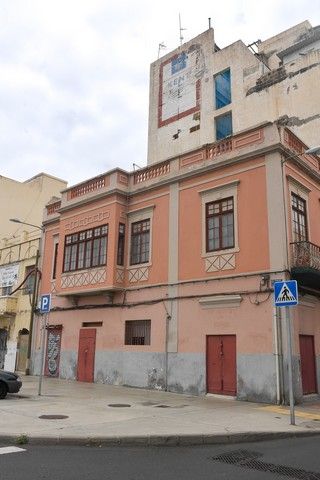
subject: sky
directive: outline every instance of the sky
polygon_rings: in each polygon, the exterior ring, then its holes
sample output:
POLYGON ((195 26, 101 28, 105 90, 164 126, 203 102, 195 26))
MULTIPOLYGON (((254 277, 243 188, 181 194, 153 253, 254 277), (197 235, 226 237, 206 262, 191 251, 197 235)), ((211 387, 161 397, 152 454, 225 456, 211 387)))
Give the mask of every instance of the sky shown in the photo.
POLYGON ((215 31, 216 44, 221 48, 240 39, 247 44, 259 39, 263 40, 307 19, 315 26, 320 24, 320 10, 317 0, 270 0, 263 2, 252 0, 227 0, 217 3, 205 0, 190 3, 164 0, 157 2, 146 0, 127 1, 123 0, 0 0, 0 175, 23 181, 42 171, 65 180, 72 185, 117 167, 132 171, 133 163, 143 166, 147 164, 147 138, 149 83, 149 66, 158 56, 159 43, 166 44, 161 54, 167 54, 179 45, 179 12, 182 22, 184 41, 188 41, 208 28, 208 16, 215 31))

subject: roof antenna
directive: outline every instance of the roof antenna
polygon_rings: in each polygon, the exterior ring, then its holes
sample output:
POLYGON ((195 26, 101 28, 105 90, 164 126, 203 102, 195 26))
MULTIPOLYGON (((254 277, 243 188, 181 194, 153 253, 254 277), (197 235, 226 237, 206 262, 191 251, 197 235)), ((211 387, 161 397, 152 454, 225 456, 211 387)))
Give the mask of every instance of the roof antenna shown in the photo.
POLYGON ((160 44, 159 42, 158 49, 158 60, 160 56, 160 53, 161 49, 165 49, 167 48, 165 44, 163 43, 165 42, 161 42, 160 44))
POLYGON ((209 17, 208 20, 209 30, 211 27, 211 17, 209 17))
POLYGON ((183 28, 182 29, 181 22, 181 16, 179 12, 179 23, 180 39, 180 45, 181 47, 184 39, 184 38, 182 34, 183 31, 187 29, 183 28))

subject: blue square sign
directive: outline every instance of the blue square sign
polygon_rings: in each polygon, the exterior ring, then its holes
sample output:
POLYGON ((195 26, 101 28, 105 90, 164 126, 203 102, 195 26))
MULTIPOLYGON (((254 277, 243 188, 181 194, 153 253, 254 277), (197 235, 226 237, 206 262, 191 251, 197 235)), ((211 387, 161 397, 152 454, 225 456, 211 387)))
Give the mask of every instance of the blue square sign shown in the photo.
POLYGON ((298 290, 297 281, 293 280, 287 280, 289 281, 274 282, 274 300, 275 306, 281 307, 288 306, 293 306, 298 304, 298 290))
POLYGON ((41 295, 40 308, 40 313, 48 313, 50 312, 51 302, 51 294, 43 294, 45 295, 41 295))

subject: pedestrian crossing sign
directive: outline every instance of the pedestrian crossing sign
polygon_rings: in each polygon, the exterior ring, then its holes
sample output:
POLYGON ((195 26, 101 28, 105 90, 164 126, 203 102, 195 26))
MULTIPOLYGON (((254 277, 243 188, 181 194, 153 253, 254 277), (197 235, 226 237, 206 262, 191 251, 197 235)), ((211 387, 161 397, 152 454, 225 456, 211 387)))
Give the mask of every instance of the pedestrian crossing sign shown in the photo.
POLYGON ((293 280, 288 281, 274 282, 274 300, 275 306, 281 307, 286 306, 293 306, 298 304, 298 292, 297 281, 293 280))

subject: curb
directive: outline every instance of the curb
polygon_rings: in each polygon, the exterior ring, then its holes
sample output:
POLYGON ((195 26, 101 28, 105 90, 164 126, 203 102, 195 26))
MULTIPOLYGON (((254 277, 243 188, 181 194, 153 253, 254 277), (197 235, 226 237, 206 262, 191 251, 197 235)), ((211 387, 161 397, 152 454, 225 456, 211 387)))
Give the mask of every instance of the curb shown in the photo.
POLYGON ((193 446, 223 444, 231 444, 263 441, 281 439, 310 437, 315 436, 320 436, 320 431, 302 431, 292 432, 285 431, 283 432, 249 432, 229 434, 173 435, 124 436, 100 437, 74 437, 70 436, 62 437, 46 437, 36 436, 30 437, 25 434, 27 442, 21 443, 17 440, 22 436, 5 435, 0 437, 0 443, 11 443, 21 445, 21 447, 28 445, 35 445, 50 446, 54 445, 67 446, 89 446, 93 447, 108 446, 173 446, 193 446))

